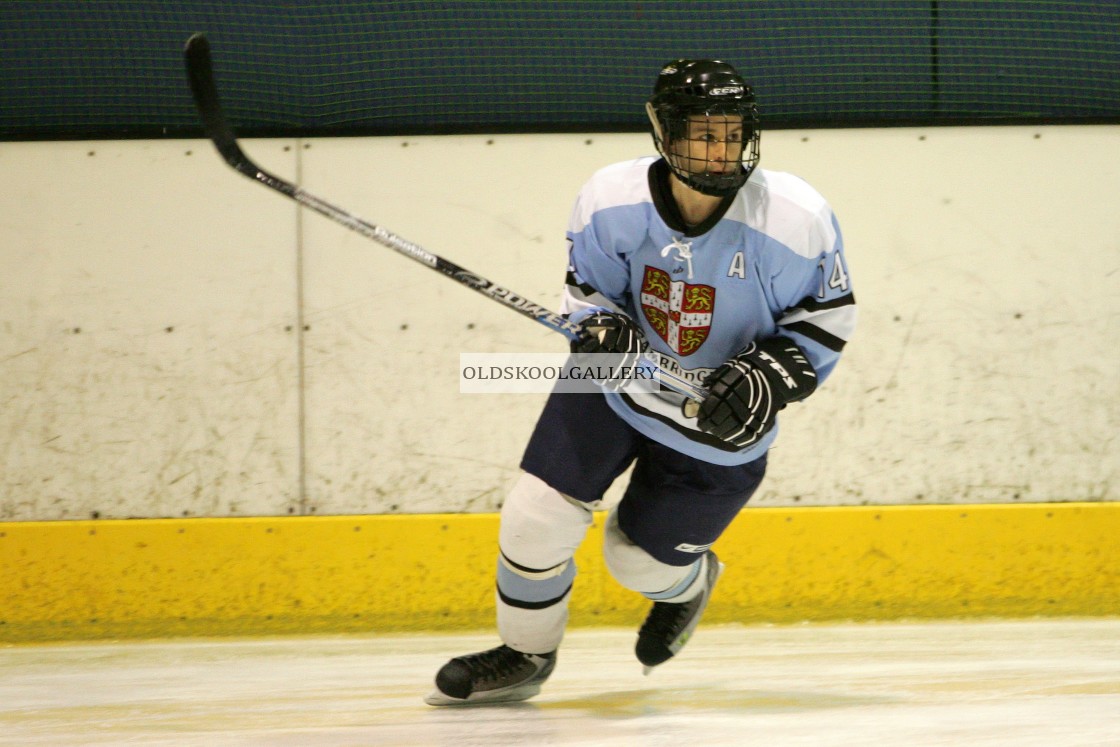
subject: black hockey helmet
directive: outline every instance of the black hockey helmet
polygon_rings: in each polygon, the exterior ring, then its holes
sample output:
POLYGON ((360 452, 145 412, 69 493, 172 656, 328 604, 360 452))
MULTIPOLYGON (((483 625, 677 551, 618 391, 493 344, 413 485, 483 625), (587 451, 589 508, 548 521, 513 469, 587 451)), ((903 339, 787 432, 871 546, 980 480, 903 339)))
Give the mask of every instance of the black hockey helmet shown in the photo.
POLYGON ((679 59, 664 65, 659 73, 652 96, 648 100, 646 107, 653 129, 653 138, 658 151, 665 159, 676 176, 691 188, 708 195, 723 196, 735 193, 746 181, 759 162, 759 120, 754 95, 750 87, 732 65, 718 60, 697 60, 679 59), (673 143, 688 138, 690 116, 694 121, 697 116, 719 117, 736 116, 742 120, 742 144, 735 167, 710 170, 709 164, 696 159, 688 159, 673 151, 673 143))

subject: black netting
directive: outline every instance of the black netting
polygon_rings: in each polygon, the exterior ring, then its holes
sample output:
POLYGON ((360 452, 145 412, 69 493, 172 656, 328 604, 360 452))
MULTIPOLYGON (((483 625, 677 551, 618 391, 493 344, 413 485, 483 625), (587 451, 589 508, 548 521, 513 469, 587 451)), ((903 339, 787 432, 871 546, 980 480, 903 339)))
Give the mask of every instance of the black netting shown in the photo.
POLYGON ((975 122, 1120 121, 1120 4, 1113 0, 1073 3, 1059 0, 824 2, 635 2, 578 0, 477 2, 380 2, 345 0, 294 2, 177 2, 2 0, 0 15, 0 138, 160 137, 200 135, 186 85, 180 50, 191 32, 206 31, 212 43, 218 82, 231 120, 241 135, 315 135, 492 131, 639 130, 645 127, 642 105, 660 64, 675 57, 714 57, 734 63, 755 86, 766 127, 803 127, 975 122))

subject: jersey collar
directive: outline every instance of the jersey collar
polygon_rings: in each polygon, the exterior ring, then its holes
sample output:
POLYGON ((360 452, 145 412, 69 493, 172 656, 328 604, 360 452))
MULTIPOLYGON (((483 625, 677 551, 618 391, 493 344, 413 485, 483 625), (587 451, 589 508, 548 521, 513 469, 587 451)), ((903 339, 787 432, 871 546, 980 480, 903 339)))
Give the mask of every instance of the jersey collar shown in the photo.
POLYGON ((649 186, 654 205, 660 217, 671 230, 682 233, 685 237, 696 237, 708 232, 725 215, 738 193, 723 198, 711 215, 699 224, 690 227, 686 224, 672 195, 670 184, 671 170, 663 157, 651 164, 647 174, 649 186))

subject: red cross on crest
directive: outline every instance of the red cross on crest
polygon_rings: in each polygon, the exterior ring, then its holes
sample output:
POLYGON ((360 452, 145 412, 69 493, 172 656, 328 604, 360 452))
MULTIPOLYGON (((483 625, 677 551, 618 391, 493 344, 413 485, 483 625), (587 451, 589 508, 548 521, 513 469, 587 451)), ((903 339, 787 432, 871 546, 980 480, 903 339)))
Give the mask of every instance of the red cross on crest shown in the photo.
POLYGON ((710 332, 715 302, 715 288, 709 285, 693 284, 672 280, 666 271, 646 265, 641 292, 641 306, 645 317, 651 326, 673 351, 681 355, 690 355, 700 348, 710 332))

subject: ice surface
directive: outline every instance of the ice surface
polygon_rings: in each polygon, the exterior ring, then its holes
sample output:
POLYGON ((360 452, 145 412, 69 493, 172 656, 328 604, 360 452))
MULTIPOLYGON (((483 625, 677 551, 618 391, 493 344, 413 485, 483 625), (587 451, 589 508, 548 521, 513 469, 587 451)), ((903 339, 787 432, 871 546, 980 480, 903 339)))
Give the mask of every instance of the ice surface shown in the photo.
POLYGON ((422 703, 437 669, 448 657, 497 645, 494 635, 381 635, 239 640, 184 640, 0 647, 0 745, 153 745, 200 746, 443 745, 493 747, 508 745, 715 745, 917 747, 924 745, 1044 747, 1120 746, 1120 619, 766 626, 702 626, 682 654, 645 677, 633 655, 634 630, 576 629, 568 632, 555 673, 538 698, 521 705, 438 709, 422 703))

